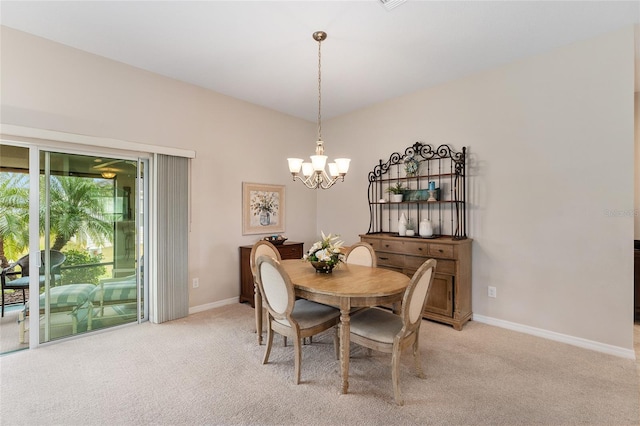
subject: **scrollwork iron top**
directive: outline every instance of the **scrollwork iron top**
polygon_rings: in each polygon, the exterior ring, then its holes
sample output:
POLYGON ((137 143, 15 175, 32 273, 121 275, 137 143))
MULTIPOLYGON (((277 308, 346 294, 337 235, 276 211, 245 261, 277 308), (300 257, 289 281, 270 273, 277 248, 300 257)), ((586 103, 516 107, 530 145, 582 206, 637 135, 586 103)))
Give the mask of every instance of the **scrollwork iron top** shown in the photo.
POLYGON ((397 152, 390 155, 388 162, 378 164, 373 171, 369 173, 368 181, 372 182, 388 172, 391 166, 403 163, 405 159, 413 157, 420 161, 439 159, 450 159, 454 162, 456 174, 462 174, 464 169, 465 155, 466 149, 463 147, 462 151, 454 151, 448 144, 443 144, 434 149, 431 145, 416 141, 413 145, 406 148, 403 155, 397 152))

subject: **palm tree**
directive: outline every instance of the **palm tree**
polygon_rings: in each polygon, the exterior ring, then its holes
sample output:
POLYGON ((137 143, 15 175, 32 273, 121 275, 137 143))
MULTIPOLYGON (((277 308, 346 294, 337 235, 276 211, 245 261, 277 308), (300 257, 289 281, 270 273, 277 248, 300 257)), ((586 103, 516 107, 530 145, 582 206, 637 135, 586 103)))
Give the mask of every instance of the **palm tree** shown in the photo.
MULTIPOLYGON (((103 199, 113 199, 113 188, 111 183, 95 179, 65 176, 52 176, 50 180, 50 198, 49 202, 50 218, 50 229, 54 240, 51 249, 60 251, 73 236, 87 235, 97 242, 102 243, 107 239, 112 241, 114 217, 109 217, 104 211, 103 199)), ((47 208, 41 202, 41 227, 44 222, 44 214, 47 208)))
POLYGON ((29 190, 28 183, 29 175, 21 173, 4 172, 0 174, 0 263, 3 268, 9 265, 7 255, 12 258, 23 252, 29 243, 29 190))
MULTIPOLYGON (((96 242, 102 243, 106 240, 112 240, 114 219, 104 212, 104 199, 113 199, 113 188, 111 183, 98 179, 64 176, 51 176, 49 205, 50 215, 50 229, 53 242, 51 249, 60 251, 73 236, 88 235, 96 242)), ((27 174, 4 172, 0 174, 0 261, 3 267, 9 266, 6 254, 17 255, 29 246, 29 178, 27 174)), ((41 201, 40 216, 40 232, 44 231, 44 219, 47 205, 41 201)))

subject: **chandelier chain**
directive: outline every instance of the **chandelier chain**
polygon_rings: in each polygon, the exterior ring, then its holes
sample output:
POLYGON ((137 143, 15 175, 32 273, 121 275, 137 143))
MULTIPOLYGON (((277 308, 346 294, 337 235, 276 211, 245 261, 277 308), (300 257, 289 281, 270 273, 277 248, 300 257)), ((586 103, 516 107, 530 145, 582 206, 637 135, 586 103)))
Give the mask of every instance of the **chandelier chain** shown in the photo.
POLYGON ((318 140, 322 140, 322 134, 321 136, 322 131, 321 118, 321 40, 318 40, 318 140))

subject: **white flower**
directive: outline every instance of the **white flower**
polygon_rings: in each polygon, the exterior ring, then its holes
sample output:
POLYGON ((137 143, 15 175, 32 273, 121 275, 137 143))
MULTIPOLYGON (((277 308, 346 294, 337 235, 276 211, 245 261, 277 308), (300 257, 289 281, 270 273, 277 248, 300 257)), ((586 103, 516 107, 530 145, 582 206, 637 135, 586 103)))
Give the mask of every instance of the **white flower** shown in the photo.
POLYGON ((330 261, 331 259, 332 254, 329 249, 324 249, 317 251, 315 254, 319 261, 330 261))
POLYGON ((310 248, 309 253, 313 253, 322 248, 322 242, 320 241, 315 243, 314 243, 312 247, 310 248))
POLYGON ((303 257, 304 260, 309 261, 319 261, 326 262, 329 264, 336 265, 345 260, 342 251, 343 241, 339 240, 339 236, 331 234, 326 235, 322 231, 322 240, 314 243, 307 253, 303 257))

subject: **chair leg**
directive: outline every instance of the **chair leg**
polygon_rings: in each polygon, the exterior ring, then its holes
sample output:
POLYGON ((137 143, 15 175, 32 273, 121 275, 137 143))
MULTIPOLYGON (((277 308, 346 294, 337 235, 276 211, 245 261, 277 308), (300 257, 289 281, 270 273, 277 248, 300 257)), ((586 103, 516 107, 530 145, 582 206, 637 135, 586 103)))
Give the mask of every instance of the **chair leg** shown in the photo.
POLYGON ((334 349, 336 360, 339 360, 340 358, 339 343, 339 333, 337 325, 335 328, 334 326, 335 332, 333 338, 334 345, 334 349))
POLYGON ((399 379, 400 349, 398 346, 394 345, 392 357, 392 378, 394 393, 395 400, 398 405, 403 406, 404 402, 402 398, 399 386, 399 379))
POLYGON ((263 317, 262 300, 262 296, 260 293, 257 285, 255 285, 254 290, 254 304, 256 327, 257 339, 258 345, 262 345, 262 321, 263 317))
POLYGON ((19 329, 19 343, 25 343, 25 336, 26 328, 25 323, 26 319, 25 314, 25 310, 21 310, 18 315, 19 329))
POLYGON ((267 322, 267 339, 265 353, 262 364, 266 364, 268 361, 273 341, 273 331, 271 327, 271 320, 268 315, 267 322))
POLYGON ((294 380, 295 384, 299 384, 301 375, 301 340, 297 335, 294 340, 295 364, 294 380))
POLYGON ((1 317, 4 317, 4 304, 5 298, 4 291, 3 289, 1 290, 2 294, 2 302, 1 313, 1 317))
POLYGON ((421 360, 419 348, 419 342, 418 337, 417 335, 413 344, 413 353, 416 371, 419 378, 425 378, 424 372, 423 372, 421 364, 421 360))

